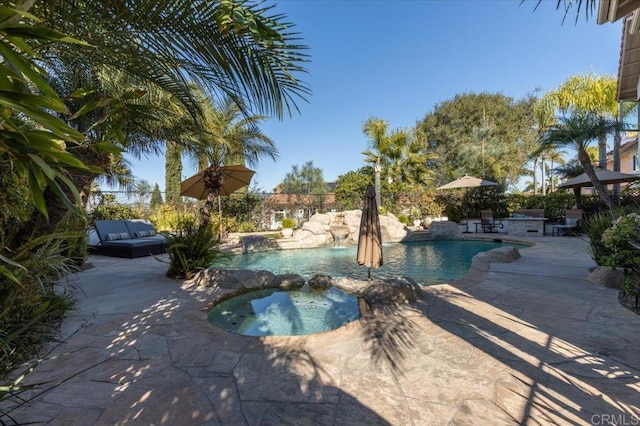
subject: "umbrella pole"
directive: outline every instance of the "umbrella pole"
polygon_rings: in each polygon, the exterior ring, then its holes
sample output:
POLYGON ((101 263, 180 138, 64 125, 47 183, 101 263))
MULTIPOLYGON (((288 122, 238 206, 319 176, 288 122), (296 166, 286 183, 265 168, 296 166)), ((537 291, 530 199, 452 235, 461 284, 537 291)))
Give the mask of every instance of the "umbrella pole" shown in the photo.
POLYGON ((465 224, 466 227, 464 233, 471 233, 469 230, 469 220, 468 196, 468 188, 465 192, 465 197, 464 197, 466 217, 465 224))
POLYGON ((218 195, 218 199, 219 215, 218 221, 219 223, 219 231, 218 238, 221 243, 222 241, 222 218, 221 203, 221 199, 220 195, 218 195))

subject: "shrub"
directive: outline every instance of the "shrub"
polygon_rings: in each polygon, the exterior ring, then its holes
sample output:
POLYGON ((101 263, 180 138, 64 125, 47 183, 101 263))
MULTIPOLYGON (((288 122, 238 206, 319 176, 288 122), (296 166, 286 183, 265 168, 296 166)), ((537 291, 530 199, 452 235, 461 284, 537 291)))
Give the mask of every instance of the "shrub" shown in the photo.
POLYGON ((295 220, 291 218, 284 218, 282 221, 282 228, 294 228, 297 224, 295 220))
POLYGON ((606 246, 602 238, 606 231, 611 228, 615 220, 628 214, 634 212, 628 209, 621 208, 612 211, 608 209, 594 214, 586 218, 582 227, 589 238, 590 244, 591 254, 597 265, 604 266, 613 266, 604 264, 611 261, 612 248, 606 246))
POLYGON ((396 195, 396 201, 395 206, 396 210, 408 214, 410 220, 413 219, 421 219, 425 216, 440 216, 446 207, 437 200, 438 194, 433 190, 418 189, 407 192, 401 192, 396 195))
POLYGON ((0 275, 0 377, 4 376, 20 363, 37 354, 41 347, 56 336, 58 325, 64 314, 73 308, 74 302, 66 291, 56 291, 55 287, 62 277, 66 276, 75 269, 72 261, 65 254, 68 249, 66 241, 71 238, 78 238, 78 233, 58 233, 35 238, 12 250, 6 249, 12 241, 2 240, 4 267, 16 281, 12 280, 9 275, 0 275))
POLYGON ((162 204, 150 215, 149 220, 153 223, 155 228, 159 231, 168 231, 176 229, 182 221, 189 221, 194 222, 196 221, 196 217, 195 213, 181 209, 177 206, 166 204, 162 204))
POLYGON ((65 242, 66 249, 64 255, 69 258, 77 266, 81 266, 87 259, 88 241, 86 231, 88 227, 88 217, 83 210, 69 211, 58 224, 56 227, 56 233, 69 235, 65 242))
POLYGON ((167 272, 167 277, 178 279, 192 279, 198 271, 210 267, 214 260, 219 257, 227 256, 217 249, 219 241, 214 230, 210 227, 200 228, 194 221, 188 220, 184 220, 178 224, 174 233, 163 232, 167 239, 168 245, 167 249, 169 256, 169 268, 167 272))
POLYGON ((409 219, 406 215, 399 215, 398 218, 399 221, 405 225, 409 226, 411 223, 409 219))
POLYGON ((91 213, 91 218, 93 221, 98 220, 124 220, 136 218, 136 214, 130 205, 115 203, 104 203, 98 205, 91 213))
POLYGON ((603 232, 601 239, 602 243, 608 252, 602 256, 602 262, 604 266, 630 268, 640 264, 640 258, 637 254, 637 250, 629 243, 631 239, 635 237, 640 229, 640 215, 633 213, 618 217, 612 221, 611 226, 603 232))
POLYGON ((609 254, 609 250, 602 241, 602 235, 611 225, 613 221, 620 213, 608 211, 606 212, 596 214, 586 219, 583 226, 583 229, 589 238, 591 254, 597 265, 603 266, 604 262, 603 258, 609 254))
POLYGON ((547 194, 544 198, 544 203, 540 208, 545 208, 545 216, 550 221, 554 222, 560 220, 567 209, 571 209, 575 203, 575 198, 572 193, 562 192, 554 192, 547 194))
POLYGON ((244 222, 244 221, 237 224, 234 230, 236 232, 240 232, 244 233, 251 232, 255 232, 257 229, 257 227, 254 223, 250 222, 244 222))
MULTIPOLYGON (((640 308, 640 267, 636 266, 629 273, 625 274, 623 289, 623 294, 633 300, 632 305, 630 302, 631 307, 636 310, 640 308)), ((640 256, 640 252, 636 252, 636 256, 640 256)))

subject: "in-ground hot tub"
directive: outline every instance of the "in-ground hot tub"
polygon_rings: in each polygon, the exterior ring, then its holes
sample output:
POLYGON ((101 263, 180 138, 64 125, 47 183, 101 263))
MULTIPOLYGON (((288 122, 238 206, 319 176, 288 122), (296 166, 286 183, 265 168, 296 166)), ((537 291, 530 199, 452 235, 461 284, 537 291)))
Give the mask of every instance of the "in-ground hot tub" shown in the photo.
POLYGON ((235 296, 217 304, 208 312, 208 320, 213 324, 230 332, 248 336, 285 336, 309 334, 332 330, 360 318, 360 313, 358 297, 334 287, 326 289, 312 289, 306 285, 299 290, 282 290, 274 288, 253 291, 235 296))

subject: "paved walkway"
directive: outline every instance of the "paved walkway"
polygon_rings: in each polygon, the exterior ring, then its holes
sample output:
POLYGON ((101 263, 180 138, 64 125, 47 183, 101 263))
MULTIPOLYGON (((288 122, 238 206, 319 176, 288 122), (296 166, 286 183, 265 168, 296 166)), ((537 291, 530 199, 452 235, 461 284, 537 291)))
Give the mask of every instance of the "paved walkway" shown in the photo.
POLYGON ((395 311, 378 313, 334 331, 310 336, 254 338, 228 334, 207 323, 203 308, 212 295, 206 291, 190 289, 164 277, 166 266, 151 258, 128 260, 95 256, 89 259, 96 267, 80 273, 69 282, 78 292, 79 312, 64 323, 66 334, 87 322, 58 352, 71 353, 46 363, 28 378, 32 381, 58 380, 78 374, 36 400, 30 407, 13 413, 19 421, 55 425, 205 425, 228 424, 410 425, 609 424, 638 424, 640 417, 640 317, 623 308, 617 300, 617 291, 599 287, 585 281, 592 263, 586 243, 578 237, 542 237, 536 246, 521 250, 522 258, 510 264, 476 264, 461 282, 425 288, 424 301, 395 311))

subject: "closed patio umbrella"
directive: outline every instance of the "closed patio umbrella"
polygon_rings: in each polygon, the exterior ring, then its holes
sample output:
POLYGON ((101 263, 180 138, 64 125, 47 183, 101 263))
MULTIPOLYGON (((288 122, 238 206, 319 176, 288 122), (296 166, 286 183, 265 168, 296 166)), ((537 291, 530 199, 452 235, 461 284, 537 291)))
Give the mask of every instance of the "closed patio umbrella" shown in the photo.
POLYGON ((373 185, 368 185, 365 194, 359 231, 357 254, 357 261, 359 265, 368 267, 368 280, 371 280, 371 268, 378 268, 383 265, 382 242, 380 225, 375 192, 373 185))

